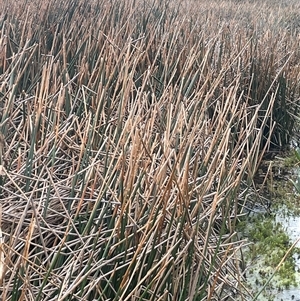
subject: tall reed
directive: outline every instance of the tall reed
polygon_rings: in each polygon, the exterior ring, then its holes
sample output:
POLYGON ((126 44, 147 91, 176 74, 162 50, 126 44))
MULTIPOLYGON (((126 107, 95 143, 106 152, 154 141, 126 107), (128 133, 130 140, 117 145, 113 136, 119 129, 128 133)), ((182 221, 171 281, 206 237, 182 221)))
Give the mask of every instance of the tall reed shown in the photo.
MULTIPOLYGON (((0 168, 3 243, 1 249, 5 259, 1 296, 3 300, 220 300, 227 298, 243 298, 249 293, 243 285, 239 251, 246 242, 238 239, 235 227, 248 195, 241 182, 252 178, 265 151, 275 145, 283 145, 288 142, 294 126, 293 115, 297 114, 299 98, 299 53, 295 30, 283 23, 288 7, 282 7, 282 23, 266 14, 261 27, 257 13, 258 3, 240 3, 220 1, 121 1, 38 1, 20 3, 2 3, 0 45, 2 50, 0 59, 1 81, 0 168)), ((267 10, 276 13, 272 7, 267 10)))

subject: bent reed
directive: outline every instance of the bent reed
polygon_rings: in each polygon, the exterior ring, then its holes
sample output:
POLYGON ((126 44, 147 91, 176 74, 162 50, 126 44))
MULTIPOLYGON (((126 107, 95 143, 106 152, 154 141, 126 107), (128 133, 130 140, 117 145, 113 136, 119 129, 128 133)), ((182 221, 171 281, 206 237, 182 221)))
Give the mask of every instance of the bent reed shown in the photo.
POLYGON ((93 0, 47 1, 32 0, 11 2, 1 1, 0 30, 0 98, 0 199, 2 211, 0 250, 1 292, 2 300, 215 300, 245 300, 252 293, 244 284, 241 249, 248 242, 239 238, 235 226, 249 200, 252 179, 265 152, 289 143, 297 120, 299 100, 299 21, 294 13, 300 7, 297 1, 257 1, 93 0))

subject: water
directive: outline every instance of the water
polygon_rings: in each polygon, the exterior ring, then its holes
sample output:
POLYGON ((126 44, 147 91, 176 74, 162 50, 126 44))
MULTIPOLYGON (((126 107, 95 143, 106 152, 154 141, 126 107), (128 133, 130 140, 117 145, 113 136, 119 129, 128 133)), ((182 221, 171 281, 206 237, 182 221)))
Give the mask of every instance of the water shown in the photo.
MULTIPOLYGON (((300 216, 288 214, 290 211, 283 207, 273 215, 269 215, 265 213, 255 213, 249 220, 244 234, 248 235, 250 240, 253 240, 252 249, 248 250, 246 255, 248 268, 246 273, 247 285, 253 291, 254 295, 262 288, 264 284, 274 272, 277 265, 281 260, 291 245, 300 238, 300 216), (276 260, 270 259, 276 256, 276 260), (256 240, 259 236, 259 241, 256 240)), ((277 272, 257 300, 260 301, 290 301, 288 300, 300 301, 300 252, 294 252, 293 257, 294 260, 285 260, 290 264, 289 268, 285 268, 285 274, 283 275, 277 272)), ((300 241, 294 246, 300 248, 300 241)))
MULTIPOLYGON (((300 240, 299 242, 300 234, 300 216, 287 216, 284 212, 279 212, 276 216, 275 220, 281 224, 288 235, 292 244, 298 240, 296 247, 300 248, 300 240)), ((299 289, 300 283, 300 257, 297 253, 293 255, 295 262, 295 272, 296 280, 299 285, 298 287, 294 287, 286 288, 281 292, 278 293, 275 300, 282 301, 289 300, 300 301, 300 287, 299 289)))
POLYGON ((277 271, 264 290, 257 299, 257 301, 290 301, 288 300, 300 301, 300 200, 299 196, 291 183, 290 179, 293 178, 295 187, 299 186, 298 194, 300 191, 300 175, 298 175, 299 169, 290 172, 291 168, 287 169, 283 166, 277 167, 277 171, 271 176, 276 176, 281 175, 282 170, 286 172, 279 180, 275 180, 267 185, 272 189, 267 191, 263 199, 270 200, 272 214, 269 214, 268 210, 261 208, 252 212, 247 220, 247 224, 246 228, 242 230, 243 236, 248 238, 254 244, 247 251, 246 260, 247 272, 246 270, 247 285, 254 295, 261 290, 266 282, 274 273, 276 267, 284 256, 292 244, 297 243, 292 251, 293 257, 290 257, 285 260, 280 271, 277 271))

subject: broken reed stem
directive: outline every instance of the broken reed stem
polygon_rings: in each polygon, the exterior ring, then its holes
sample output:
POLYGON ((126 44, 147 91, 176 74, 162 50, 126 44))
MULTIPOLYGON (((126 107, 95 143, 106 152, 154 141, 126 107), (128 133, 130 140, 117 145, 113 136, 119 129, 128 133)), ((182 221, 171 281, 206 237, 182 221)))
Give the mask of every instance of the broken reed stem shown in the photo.
POLYGON ((2 229, 2 204, 0 204, 0 284, 3 285, 3 283, 5 272, 5 262, 4 243, 4 239, 2 229))

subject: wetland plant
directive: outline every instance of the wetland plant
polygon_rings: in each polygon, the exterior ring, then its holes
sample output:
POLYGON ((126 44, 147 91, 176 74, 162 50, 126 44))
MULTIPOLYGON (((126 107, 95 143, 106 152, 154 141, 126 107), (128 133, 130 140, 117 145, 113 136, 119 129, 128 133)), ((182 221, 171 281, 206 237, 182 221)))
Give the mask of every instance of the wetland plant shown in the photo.
POLYGON ((282 145, 288 142, 299 103, 299 46, 295 37, 297 32, 285 27, 283 20, 289 11, 289 6, 282 6, 280 11, 258 1, 239 3, 224 1, 204 1, 200 6, 194 1, 167 1, 117 0, 33 1, 0 3, 0 67, 1 73, 0 100, 0 201, 2 206, 1 277, 1 299, 6 300, 219 300, 228 297, 243 298, 250 293, 244 287, 238 252, 247 241, 238 239, 235 226, 247 201, 246 183, 250 183, 265 152, 275 145, 282 145))

